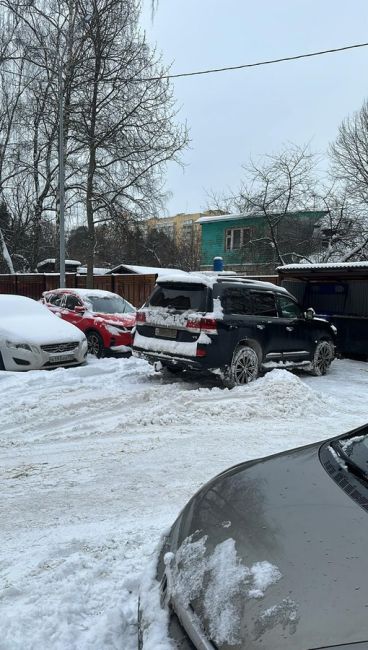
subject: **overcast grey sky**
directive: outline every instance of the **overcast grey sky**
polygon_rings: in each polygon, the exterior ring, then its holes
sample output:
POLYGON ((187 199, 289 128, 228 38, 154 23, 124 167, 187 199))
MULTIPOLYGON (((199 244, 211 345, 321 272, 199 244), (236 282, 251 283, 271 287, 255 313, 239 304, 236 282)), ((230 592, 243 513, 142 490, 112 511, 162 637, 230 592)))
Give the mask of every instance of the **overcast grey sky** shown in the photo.
MULTIPOLYGON (((287 142, 302 144, 310 142, 313 150, 324 153, 337 133, 338 127, 344 117, 358 109, 368 94, 368 48, 327 55, 310 59, 245 70, 174 80, 174 89, 180 111, 179 118, 188 122, 191 138, 191 148, 183 153, 184 171, 174 163, 168 167, 167 188, 173 194, 167 205, 167 214, 201 211, 207 207, 207 192, 228 190, 237 186, 241 177, 241 167, 249 158, 277 151, 287 142)), ((150 17, 150 0, 145 0, 142 22, 149 40, 161 50, 165 64, 172 62, 172 73, 241 64, 368 41, 368 0, 225 0, 161 0, 152 24, 150 17)))

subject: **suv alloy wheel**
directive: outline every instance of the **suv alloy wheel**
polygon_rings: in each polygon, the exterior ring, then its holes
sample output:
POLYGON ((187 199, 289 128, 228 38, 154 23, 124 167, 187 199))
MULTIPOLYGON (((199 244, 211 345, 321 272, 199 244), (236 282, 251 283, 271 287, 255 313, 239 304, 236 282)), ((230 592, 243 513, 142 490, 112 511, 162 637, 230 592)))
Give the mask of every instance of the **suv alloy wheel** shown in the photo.
POLYGON ((325 375, 334 358, 334 346, 331 340, 322 340, 317 343, 314 354, 312 364, 312 374, 315 376, 320 376, 325 375))
POLYGON ((256 379, 259 374, 259 359, 255 350, 248 346, 242 346, 235 350, 232 360, 228 375, 227 385, 230 387, 238 386, 246 384, 256 379))

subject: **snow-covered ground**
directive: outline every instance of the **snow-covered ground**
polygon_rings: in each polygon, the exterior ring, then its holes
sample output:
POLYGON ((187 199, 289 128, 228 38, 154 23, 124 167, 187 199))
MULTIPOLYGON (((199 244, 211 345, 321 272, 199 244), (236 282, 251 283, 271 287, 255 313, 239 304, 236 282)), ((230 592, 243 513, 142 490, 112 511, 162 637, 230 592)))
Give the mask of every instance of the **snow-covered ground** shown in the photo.
POLYGON ((263 456, 344 432, 367 422, 368 364, 346 360, 335 361, 327 377, 318 378, 276 370, 248 386, 230 391, 209 380, 201 384, 194 380, 166 379, 139 360, 91 359, 86 367, 48 372, 0 373, 0 452, 1 456, 0 545, 0 650, 136 650, 136 606, 139 579, 160 538, 194 491, 216 473, 240 461, 263 456))

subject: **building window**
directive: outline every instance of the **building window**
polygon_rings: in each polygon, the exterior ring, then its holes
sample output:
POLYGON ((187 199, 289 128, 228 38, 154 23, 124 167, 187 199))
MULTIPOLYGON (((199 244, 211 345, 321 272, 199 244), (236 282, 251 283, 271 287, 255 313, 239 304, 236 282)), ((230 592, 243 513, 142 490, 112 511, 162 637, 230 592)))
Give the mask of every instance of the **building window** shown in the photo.
POLYGON ((250 228, 230 228, 225 231, 225 251, 235 250, 239 249, 245 245, 250 242, 250 228))
POLYGON ((182 223, 182 233, 184 238, 189 240, 192 238, 193 232, 193 220, 187 220, 182 223))
POLYGON ((161 232, 170 238, 173 238, 175 233, 174 228, 174 224, 172 223, 167 223, 163 224, 157 224, 156 229, 158 230, 157 231, 161 232))

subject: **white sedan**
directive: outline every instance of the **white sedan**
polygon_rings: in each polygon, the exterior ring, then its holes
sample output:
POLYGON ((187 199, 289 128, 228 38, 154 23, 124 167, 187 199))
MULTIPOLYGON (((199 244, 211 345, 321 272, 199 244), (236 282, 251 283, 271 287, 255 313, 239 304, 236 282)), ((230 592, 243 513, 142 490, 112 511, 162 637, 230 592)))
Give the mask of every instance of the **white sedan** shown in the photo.
POLYGON ((85 335, 73 325, 58 318, 49 311, 46 307, 27 297, 1 294, 0 299, 0 370, 20 371, 78 365, 85 362, 88 349, 85 335))

